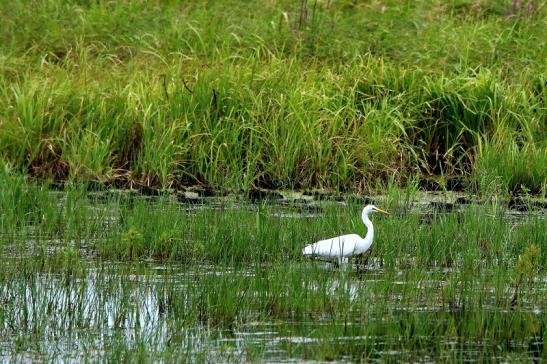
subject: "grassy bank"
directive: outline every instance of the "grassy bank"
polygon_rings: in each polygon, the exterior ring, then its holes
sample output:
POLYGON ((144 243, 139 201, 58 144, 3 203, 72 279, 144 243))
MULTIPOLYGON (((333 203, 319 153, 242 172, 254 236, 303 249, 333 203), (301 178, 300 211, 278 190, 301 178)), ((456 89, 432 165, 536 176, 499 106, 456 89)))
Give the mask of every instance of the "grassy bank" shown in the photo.
POLYGON ((0 153, 4 162, 25 174, 54 182, 91 181, 117 186, 180 187, 199 184, 223 190, 248 190, 254 187, 370 191, 391 181, 403 186, 410 180, 433 180, 442 188, 451 188, 450 179, 464 175, 463 187, 485 189, 494 183, 506 191, 545 193, 547 160, 545 41, 540 30, 545 28, 545 5, 536 3, 531 9, 512 9, 510 2, 454 1, 391 1, 366 3, 307 1, 307 8, 290 1, 261 1, 246 5, 236 1, 159 2, 14 1, 0 6, 0 153))

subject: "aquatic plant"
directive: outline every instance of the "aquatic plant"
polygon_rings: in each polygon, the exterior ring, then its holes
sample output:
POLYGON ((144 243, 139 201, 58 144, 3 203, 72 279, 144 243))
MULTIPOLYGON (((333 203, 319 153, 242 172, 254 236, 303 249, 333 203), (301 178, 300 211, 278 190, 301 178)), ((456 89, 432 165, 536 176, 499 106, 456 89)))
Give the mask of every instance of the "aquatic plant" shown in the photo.
POLYGON ((545 301, 546 235, 543 218, 531 199, 517 221, 508 220, 504 205, 440 202, 415 204, 420 192, 402 190, 393 182, 384 196, 372 199, 393 211, 389 218, 375 219, 376 241, 368 261, 353 260, 349 269, 338 269, 324 262, 304 260, 300 254, 303 246, 325 236, 334 236, 349 232, 366 233, 359 216, 364 202, 359 198, 348 199, 345 203, 326 201, 309 203, 269 200, 256 205, 232 197, 191 204, 175 195, 143 196, 131 191, 88 192, 78 183, 58 192, 10 172, 1 175, 0 245, 2 249, 0 277, 0 335, 2 356, 16 360, 22 357, 75 360, 114 360, 219 361, 248 357, 257 360, 417 360, 422 357, 449 360, 506 358, 520 361, 546 357, 543 333, 547 324, 542 311, 545 301), (510 307, 513 294, 517 303, 510 307))
POLYGON ((123 257, 130 260, 140 258, 145 251, 144 244, 144 240, 143 236, 137 228, 132 226, 123 234, 121 238, 120 251, 123 257))
POLYGON ((537 263, 541 255, 541 251, 540 247, 536 244, 531 244, 525 251, 518 259, 517 265, 515 270, 516 272, 516 276, 514 286, 514 294, 511 303, 513 307, 518 304, 519 299, 522 286, 527 282, 534 278, 537 270, 537 263))

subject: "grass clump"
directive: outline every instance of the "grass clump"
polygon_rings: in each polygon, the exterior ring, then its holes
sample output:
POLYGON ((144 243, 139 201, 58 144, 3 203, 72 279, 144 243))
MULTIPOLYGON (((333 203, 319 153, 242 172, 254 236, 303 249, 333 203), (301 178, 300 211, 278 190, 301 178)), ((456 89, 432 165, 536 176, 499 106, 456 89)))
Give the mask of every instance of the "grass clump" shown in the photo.
MULTIPOLYGON (((157 188, 179 188, 196 183, 223 190, 266 188, 321 188, 362 191, 385 185, 391 180, 405 186, 409 176, 448 178, 460 174, 470 179, 484 168, 500 176, 508 163, 480 154, 480 140, 502 144, 521 160, 544 150, 544 62, 540 47, 546 7, 537 5, 532 13, 504 14, 504 5, 467 2, 433 3, 425 1, 358 4, 349 1, 295 3, 262 1, 248 5, 229 0, 210 5, 161 2, 152 7, 137 2, 112 4, 51 1, 43 4, 22 0, 0 10, 2 24, 0 70, 0 151, 2 159, 24 174, 55 182, 92 181, 111 186, 151 186, 157 188)), ((520 169, 518 181, 508 181, 509 189, 521 184, 531 191, 544 191, 545 172, 520 169)))
POLYGON ((123 258, 131 260, 137 258, 141 258, 145 250, 144 243, 144 239, 142 233, 138 229, 132 226, 123 234, 121 238, 120 251, 123 258))
POLYGON ((514 293, 513 297, 511 301, 511 305, 514 306, 518 304, 520 292, 522 287, 524 283, 533 279, 536 273, 537 269, 537 263, 541 256, 541 251, 540 247, 536 244, 531 244, 525 251, 518 259, 517 265, 515 270, 516 274, 514 289, 514 293))
POLYGON ((547 181, 545 177, 547 170, 547 151, 546 147, 538 147, 526 146, 519 148, 516 142, 509 142, 508 145, 497 146, 487 143, 483 148, 482 153, 479 159, 476 172, 480 190, 488 193, 488 187, 483 184, 496 179, 504 191, 525 194, 529 193, 534 194, 545 194, 545 190, 547 181))

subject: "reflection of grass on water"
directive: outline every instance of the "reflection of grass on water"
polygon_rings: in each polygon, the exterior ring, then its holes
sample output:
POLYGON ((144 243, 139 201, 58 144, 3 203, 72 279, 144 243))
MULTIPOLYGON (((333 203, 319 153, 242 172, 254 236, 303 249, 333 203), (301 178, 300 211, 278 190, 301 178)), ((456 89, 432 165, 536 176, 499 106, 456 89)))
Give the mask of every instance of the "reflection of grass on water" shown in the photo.
POLYGON ((76 352, 67 350, 65 355, 121 358, 212 360, 242 355, 259 360, 267 357, 330 360, 413 360, 426 357, 451 360, 504 358, 525 361, 534 356, 545 357, 544 343, 546 287, 546 238, 543 217, 529 215, 516 222, 508 221, 501 205, 467 206, 462 210, 423 216, 408 209, 412 197, 392 186, 383 204, 394 213, 389 217, 374 217, 376 237, 367 267, 341 269, 301 258, 301 247, 317 239, 349 232, 366 233, 359 216, 361 204, 320 204, 312 217, 287 217, 278 211, 292 211, 292 207, 267 204, 259 206, 230 206, 229 200, 215 208, 189 208, 166 196, 148 200, 121 193, 101 196, 76 188, 56 193, 13 176, 2 176, 0 232, 3 254, 0 274, 1 332, 4 354, 15 358, 18 352, 54 356, 53 344, 84 342, 86 349, 76 352), (273 326, 268 341, 278 353, 270 353, 258 338, 263 326, 273 326), (93 341, 98 333, 110 333, 102 342, 93 341), (248 333, 247 339, 235 340, 241 333, 248 333))

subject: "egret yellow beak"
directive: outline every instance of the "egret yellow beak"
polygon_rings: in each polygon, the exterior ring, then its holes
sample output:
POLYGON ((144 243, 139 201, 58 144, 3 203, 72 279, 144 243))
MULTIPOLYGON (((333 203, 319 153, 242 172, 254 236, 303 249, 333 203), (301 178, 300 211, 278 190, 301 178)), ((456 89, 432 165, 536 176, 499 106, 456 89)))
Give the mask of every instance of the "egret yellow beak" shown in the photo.
POLYGON ((375 211, 379 212, 386 215, 390 215, 390 213, 384 210, 377 208, 375 208, 375 211))

